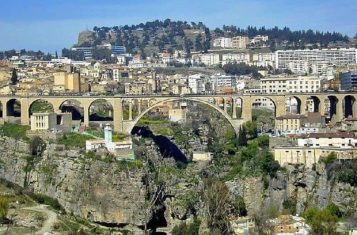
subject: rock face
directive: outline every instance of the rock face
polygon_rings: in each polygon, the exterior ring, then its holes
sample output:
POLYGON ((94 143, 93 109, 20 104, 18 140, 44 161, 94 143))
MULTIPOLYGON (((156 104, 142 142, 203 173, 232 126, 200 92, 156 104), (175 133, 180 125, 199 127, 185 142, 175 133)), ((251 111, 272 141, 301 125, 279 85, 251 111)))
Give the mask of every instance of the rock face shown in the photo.
POLYGON ((239 195, 243 197, 249 214, 259 213, 272 207, 275 207, 279 210, 283 209, 283 202, 288 199, 296 199, 296 213, 301 214, 307 206, 315 206, 319 208, 324 208, 330 203, 336 204, 342 211, 355 214, 357 206, 357 188, 347 184, 339 182, 332 176, 329 177, 325 165, 317 165, 316 170, 306 169, 303 165, 297 166, 286 166, 287 173, 280 173, 274 178, 268 180, 269 185, 265 190, 262 178, 251 178, 251 177, 240 179, 238 178, 232 181, 226 183, 233 195, 239 195))
MULTIPOLYGON (((53 145, 48 146, 42 157, 29 162, 28 145, 24 143, 0 136, 0 177, 21 186, 25 185, 34 192, 44 194, 57 199, 66 210, 94 222, 124 226, 142 228, 149 218, 145 218, 146 206, 145 199, 147 190, 143 178, 146 174, 144 169, 124 167, 117 162, 82 154, 78 151, 64 151, 53 145), (30 163, 32 171, 27 172, 23 169, 28 169, 30 163)), ((277 173, 276 177, 267 178, 255 177, 238 177, 226 183, 233 198, 238 195, 243 197, 249 215, 261 214, 274 208, 276 212, 283 209, 283 202, 288 199, 296 202, 296 213, 301 214, 307 206, 315 206, 322 208, 333 202, 344 212, 356 213, 357 203, 357 188, 350 185, 338 182, 325 165, 317 165, 315 170, 307 169, 302 165, 297 166, 287 166, 286 171, 277 173)), ((159 228, 168 232, 176 225, 184 221, 192 220, 194 215, 203 216, 205 206, 202 200, 203 181, 200 173, 202 169, 198 164, 192 164, 184 171, 179 171, 172 167, 167 167, 168 171, 162 171, 167 187, 158 207, 165 210, 156 210, 155 214, 167 223, 166 228, 159 228)), ((161 160, 157 149, 152 142, 147 142, 139 152, 151 157, 155 163, 159 164, 161 160)), ((167 159, 163 165, 168 166, 175 165, 167 159)))
POLYGON ((146 192, 145 187, 142 182, 143 173, 140 169, 132 170, 122 170, 116 162, 109 162, 83 157, 78 152, 62 151, 56 151, 52 148, 48 148, 40 159, 36 160, 33 168, 27 175, 24 170, 28 162, 27 145, 4 137, 0 138, 0 177, 18 185, 23 186, 27 177, 27 186, 36 193, 44 194, 57 199, 67 212, 71 212, 91 221, 109 224, 142 226, 145 220, 143 211, 146 192))
POLYGON ((78 40, 78 45, 81 46, 86 44, 90 45, 94 42, 95 38, 94 32, 87 30, 85 31, 83 31, 79 33, 78 40))

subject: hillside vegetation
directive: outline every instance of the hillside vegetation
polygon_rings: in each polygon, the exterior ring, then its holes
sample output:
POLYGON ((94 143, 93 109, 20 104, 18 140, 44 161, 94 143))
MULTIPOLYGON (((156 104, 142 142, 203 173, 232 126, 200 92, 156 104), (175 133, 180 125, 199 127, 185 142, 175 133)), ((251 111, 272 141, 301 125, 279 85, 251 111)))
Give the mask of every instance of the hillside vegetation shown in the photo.
POLYGON ((309 45, 315 47, 326 47, 333 43, 339 42, 342 43, 348 43, 350 39, 346 36, 335 32, 324 32, 309 30, 303 30, 293 31, 286 27, 281 29, 277 27, 271 28, 267 28, 263 27, 259 28, 249 26, 245 29, 234 26, 223 26, 222 28, 210 29, 201 22, 197 23, 193 22, 189 23, 185 21, 174 21, 167 19, 163 21, 158 20, 129 26, 129 25, 109 27, 99 27, 95 26, 92 31, 85 31, 80 33, 77 46, 94 46, 106 43, 125 46, 128 52, 132 53, 137 52, 143 56, 150 55, 161 52, 165 50, 171 52, 176 49, 183 50, 187 53, 194 51, 206 51, 212 47, 213 39, 219 37, 249 36, 251 38, 258 35, 265 35, 269 36, 268 46, 273 50, 280 48, 304 48, 309 45))

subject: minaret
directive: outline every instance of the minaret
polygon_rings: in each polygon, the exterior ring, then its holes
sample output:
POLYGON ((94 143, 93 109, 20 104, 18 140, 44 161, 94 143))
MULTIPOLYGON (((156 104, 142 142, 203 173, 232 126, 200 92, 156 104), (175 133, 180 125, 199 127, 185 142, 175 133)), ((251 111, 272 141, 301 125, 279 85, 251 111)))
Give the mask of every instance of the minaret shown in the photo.
POLYGON ((107 146, 112 143, 112 126, 111 128, 110 124, 107 124, 104 129, 104 133, 105 145, 107 146))

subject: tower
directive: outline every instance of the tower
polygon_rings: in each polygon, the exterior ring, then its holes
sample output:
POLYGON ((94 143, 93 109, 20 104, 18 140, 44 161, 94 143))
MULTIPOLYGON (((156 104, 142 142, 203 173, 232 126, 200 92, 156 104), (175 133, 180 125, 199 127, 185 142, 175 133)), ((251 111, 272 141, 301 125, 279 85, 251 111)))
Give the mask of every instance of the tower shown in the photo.
POLYGON ((111 128, 110 124, 106 124, 105 128, 104 129, 104 137, 106 146, 108 146, 108 144, 112 143, 112 126, 111 128))

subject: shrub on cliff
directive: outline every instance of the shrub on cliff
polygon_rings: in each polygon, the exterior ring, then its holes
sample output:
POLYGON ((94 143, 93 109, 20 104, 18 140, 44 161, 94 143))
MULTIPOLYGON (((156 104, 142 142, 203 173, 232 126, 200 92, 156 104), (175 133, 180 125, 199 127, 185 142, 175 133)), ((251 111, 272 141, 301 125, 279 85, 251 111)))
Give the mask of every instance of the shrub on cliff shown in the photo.
POLYGON ((180 225, 176 225, 173 229, 172 231, 172 235, 197 235, 199 234, 199 230, 201 222, 198 218, 195 217, 193 221, 190 223, 181 223, 180 225))
POLYGON ((3 223, 4 219, 5 220, 8 213, 9 207, 9 202, 7 198, 3 196, 0 196, 0 223, 3 223))
POLYGON ((337 154, 334 152, 329 153, 326 157, 321 157, 319 161, 324 163, 326 164, 330 164, 336 160, 337 160, 337 154))
POLYGON ((307 223, 311 226, 311 232, 312 234, 321 235, 327 234, 328 235, 336 234, 336 225, 338 221, 338 217, 328 208, 326 208, 322 210, 320 210, 316 208, 309 208, 303 213, 303 217, 305 218, 307 223))

